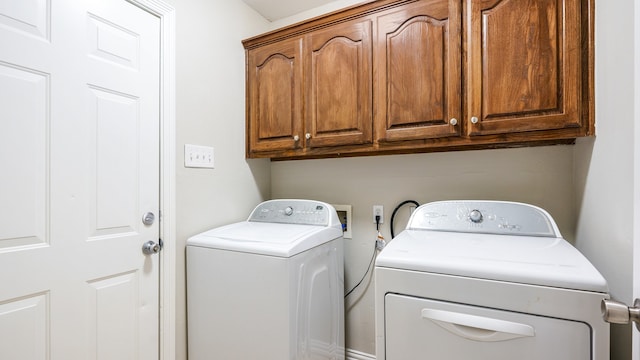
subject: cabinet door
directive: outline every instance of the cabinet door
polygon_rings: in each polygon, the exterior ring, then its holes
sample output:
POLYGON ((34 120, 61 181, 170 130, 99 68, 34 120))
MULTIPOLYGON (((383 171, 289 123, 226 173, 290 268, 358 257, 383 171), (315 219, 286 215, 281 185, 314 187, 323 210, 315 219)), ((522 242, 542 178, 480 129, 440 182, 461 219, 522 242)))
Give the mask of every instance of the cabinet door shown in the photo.
POLYGON ((581 99, 581 75, 582 71, 581 52, 581 12, 580 0, 468 0, 467 4, 465 24, 469 24, 466 41, 467 59, 467 106, 468 135, 483 135, 581 127, 582 123, 580 111, 581 99))
POLYGON ((248 115, 247 132, 248 156, 256 152, 267 151, 290 150, 300 146, 302 133, 302 51, 301 44, 302 39, 285 40, 247 51, 247 111, 248 115))
POLYGON ((366 20, 333 26, 327 29, 314 32, 308 35, 308 46, 306 51, 308 96, 305 140, 308 147, 367 144, 372 142, 372 52, 371 21, 366 20))
POLYGON ((376 87, 376 137, 379 142, 436 138, 460 135, 460 126, 455 124, 461 115, 461 8, 459 0, 430 0, 407 6, 377 18, 377 35, 375 51, 376 87))

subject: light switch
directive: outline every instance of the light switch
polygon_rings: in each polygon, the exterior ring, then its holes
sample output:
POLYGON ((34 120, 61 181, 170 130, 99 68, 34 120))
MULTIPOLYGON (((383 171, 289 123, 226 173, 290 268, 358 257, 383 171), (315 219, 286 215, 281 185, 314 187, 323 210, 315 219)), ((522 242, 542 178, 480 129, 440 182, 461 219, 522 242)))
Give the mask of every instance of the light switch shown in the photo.
POLYGON ((197 145, 185 144, 184 155, 184 166, 194 168, 214 168, 214 149, 213 147, 197 145))

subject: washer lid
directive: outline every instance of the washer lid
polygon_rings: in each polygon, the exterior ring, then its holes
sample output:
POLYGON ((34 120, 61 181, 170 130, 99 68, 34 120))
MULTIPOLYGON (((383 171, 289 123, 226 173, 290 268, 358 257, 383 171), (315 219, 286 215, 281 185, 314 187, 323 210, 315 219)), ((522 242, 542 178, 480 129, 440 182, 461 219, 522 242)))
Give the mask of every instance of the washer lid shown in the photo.
POLYGON ((329 204, 320 201, 300 199, 276 199, 260 203, 252 212, 247 220, 213 229, 189 238, 186 245, 283 257, 290 257, 319 245, 343 236, 342 227, 334 207, 329 204))
POLYGON ((341 227, 331 227, 308 225, 273 223, 244 221, 213 229, 190 238, 187 242, 187 246, 194 246, 275 256, 282 257, 290 257, 342 236, 341 227))
POLYGON ((437 231, 427 230, 405 230, 390 242, 377 257, 376 266, 494 280, 607 293, 608 289, 606 281, 588 260, 575 248, 562 238, 533 236, 504 235, 437 231))

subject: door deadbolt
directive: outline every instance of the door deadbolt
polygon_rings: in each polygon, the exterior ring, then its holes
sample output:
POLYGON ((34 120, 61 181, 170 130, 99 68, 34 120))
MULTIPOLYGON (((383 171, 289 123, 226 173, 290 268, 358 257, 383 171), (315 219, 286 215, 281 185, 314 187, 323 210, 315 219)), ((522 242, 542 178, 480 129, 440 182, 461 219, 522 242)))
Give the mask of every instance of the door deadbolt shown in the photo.
POLYGON ((154 223, 155 217, 154 213, 152 212, 147 212, 143 215, 142 220, 143 224, 146 225, 151 225, 154 223))

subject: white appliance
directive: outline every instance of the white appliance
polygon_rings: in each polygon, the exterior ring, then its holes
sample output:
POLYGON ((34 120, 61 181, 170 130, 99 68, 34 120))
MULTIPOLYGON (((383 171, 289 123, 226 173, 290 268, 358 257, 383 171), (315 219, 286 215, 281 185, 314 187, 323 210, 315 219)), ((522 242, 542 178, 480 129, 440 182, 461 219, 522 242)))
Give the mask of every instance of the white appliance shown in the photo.
POLYGON ((609 359, 609 325, 601 319, 601 300, 609 298, 607 282, 580 252, 563 239, 552 217, 540 208, 520 203, 488 201, 445 201, 426 204, 416 209, 410 218, 406 229, 390 242, 377 257, 375 268, 376 346, 377 360, 429 359, 448 360, 478 359, 483 360, 602 360, 609 359))
POLYGON ((259 359, 268 360, 307 359, 311 360, 344 359, 344 306, 343 247, 342 228, 334 208, 329 204, 308 200, 270 200, 257 205, 247 220, 214 229, 192 237, 187 242, 187 295, 189 360, 232 360, 259 359))

